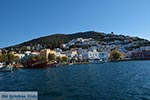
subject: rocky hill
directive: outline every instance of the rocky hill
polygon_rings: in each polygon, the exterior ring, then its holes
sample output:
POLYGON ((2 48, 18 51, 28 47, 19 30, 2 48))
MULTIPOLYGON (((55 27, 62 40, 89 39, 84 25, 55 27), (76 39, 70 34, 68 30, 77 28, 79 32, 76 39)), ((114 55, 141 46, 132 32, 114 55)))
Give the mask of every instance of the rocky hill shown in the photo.
POLYGON ((140 44, 135 46, 138 46, 136 47, 141 46, 145 46, 150 45, 150 41, 146 40, 147 39, 142 39, 138 37, 133 37, 121 35, 117 35, 112 32, 109 34, 104 33, 100 32, 90 31, 86 31, 88 32, 80 32, 72 34, 57 34, 46 36, 31 40, 32 41, 28 41, 14 46, 6 47, 5 49, 11 50, 9 49, 17 50, 15 49, 23 50, 27 48, 28 47, 34 47, 38 45, 39 46, 41 46, 41 48, 49 48, 51 49, 59 47, 61 44, 66 43, 71 40, 73 39, 80 38, 92 38, 96 40, 99 44, 102 44, 107 45, 105 44, 110 43, 116 40, 122 41, 127 40, 128 42, 126 43, 131 43, 135 42, 140 44))

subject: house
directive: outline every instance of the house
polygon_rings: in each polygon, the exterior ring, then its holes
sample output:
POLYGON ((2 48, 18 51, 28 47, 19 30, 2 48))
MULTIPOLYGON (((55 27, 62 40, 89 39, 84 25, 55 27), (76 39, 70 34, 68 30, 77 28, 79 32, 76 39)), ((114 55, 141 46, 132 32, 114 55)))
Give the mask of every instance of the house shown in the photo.
POLYGON ((150 51, 140 51, 136 52, 133 52, 131 56, 133 60, 134 59, 143 59, 150 60, 150 51))
POLYGON ((35 51, 30 54, 33 56, 39 56, 40 54, 40 52, 35 51))
POLYGON ((25 51, 24 55, 25 53, 25 56, 29 56, 31 53, 31 51, 25 51))
POLYGON ((61 44, 60 47, 63 48, 68 48, 70 47, 66 44, 61 44))
POLYGON ((66 44, 62 44, 61 47, 64 48, 69 48, 71 46, 75 45, 79 46, 92 45, 96 45, 98 43, 96 41, 91 38, 84 39, 82 38, 76 38, 78 39, 73 39, 67 43, 66 44))
POLYGON ((54 49, 56 53, 56 57, 63 57, 68 55, 64 54, 63 54, 61 49, 57 48, 55 49, 54 49))
POLYGON ((108 58, 108 53, 106 52, 99 52, 95 49, 91 49, 93 50, 89 50, 82 52, 82 59, 84 60, 91 59, 89 60, 96 59, 100 59, 105 62, 107 62, 108 58))
POLYGON ((68 62, 69 61, 73 59, 76 59, 77 60, 78 55, 77 51, 67 51, 66 54, 68 58, 68 62))
POLYGON ((124 43, 123 42, 119 40, 116 40, 113 42, 117 45, 124 43))
POLYGON ((100 58, 103 62, 107 62, 108 60, 108 53, 106 52, 99 52, 99 60, 100 58))
POLYGON ((25 51, 23 55, 21 57, 21 61, 23 62, 29 59, 30 54, 31 56, 31 51, 25 51))
POLYGON ((54 51, 58 52, 62 52, 62 49, 58 48, 55 48, 54 51))
POLYGON ((45 50, 41 50, 40 53, 41 56, 46 58, 48 61, 48 56, 49 54, 53 54, 56 55, 56 51, 48 49, 43 49, 45 50))
POLYGON ((26 46, 26 49, 31 50, 31 46, 26 46))
POLYGON ((150 51, 150 46, 142 46, 144 47, 140 47, 140 51, 150 51))

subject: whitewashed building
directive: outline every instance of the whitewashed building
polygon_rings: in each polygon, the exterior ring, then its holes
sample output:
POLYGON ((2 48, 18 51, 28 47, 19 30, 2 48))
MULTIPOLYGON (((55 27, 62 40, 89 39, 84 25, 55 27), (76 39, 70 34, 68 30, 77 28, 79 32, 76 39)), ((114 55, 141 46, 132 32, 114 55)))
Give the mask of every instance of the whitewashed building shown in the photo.
POLYGON ((139 48, 141 49, 139 50, 144 51, 150 51, 150 46, 144 46, 139 48))
POLYGON ((84 60, 89 59, 90 60, 95 59, 99 59, 105 62, 109 61, 108 60, 108 53, 106 52, 99 52, 95 49, 91 50, 87 50, 87 52, 83 51, 85 52, 82 52, 82 59, 84 60))
POLYGON ((28 56, 33 52, 29 51, 25 51, 24 55, 25 53, 25 56, 28 56))
POLYGON ((106 52, 99 52, 99 59, 105 62, 109 61, 108 60, 108 53, 106 52))
POLYGON ((40 55, 40 52, 37 52, 35 51, 31 53, 32 56, 36 56, 40 55))

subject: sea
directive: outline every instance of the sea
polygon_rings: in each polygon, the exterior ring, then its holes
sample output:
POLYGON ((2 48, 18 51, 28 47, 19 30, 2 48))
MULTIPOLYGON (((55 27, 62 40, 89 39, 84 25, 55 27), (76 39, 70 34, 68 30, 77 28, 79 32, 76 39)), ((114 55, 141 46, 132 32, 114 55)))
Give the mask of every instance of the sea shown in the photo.
POLYGON ((74 65, 70 65, 57 67, 53 67, 38 69, 16 69, 12 72, 0 72, 0 91, 30 91, 28 92, 36 91, 38 92, 38 96, 39 100, 150 100, 150 60, 140 61, 131 61, 113 62, 109 62, 101 64, 92 64, 74 65))

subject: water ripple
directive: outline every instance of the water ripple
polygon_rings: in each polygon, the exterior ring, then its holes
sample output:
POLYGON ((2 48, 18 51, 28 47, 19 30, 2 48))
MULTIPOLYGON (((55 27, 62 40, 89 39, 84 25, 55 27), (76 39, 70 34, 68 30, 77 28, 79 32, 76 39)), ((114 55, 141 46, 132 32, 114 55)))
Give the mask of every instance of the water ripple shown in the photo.
POLYGON ((111 63, 99 64, 76 65, 64 67, 55 68, 37 69, 18 69, 11 73, 0 73, 0 85, 1 83, 0 90, 3 91, 38 91, 39 93, 39 100, 150 100, 150 61, 130 61, 126 62, 115 62, 111 63))

